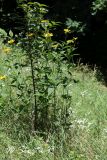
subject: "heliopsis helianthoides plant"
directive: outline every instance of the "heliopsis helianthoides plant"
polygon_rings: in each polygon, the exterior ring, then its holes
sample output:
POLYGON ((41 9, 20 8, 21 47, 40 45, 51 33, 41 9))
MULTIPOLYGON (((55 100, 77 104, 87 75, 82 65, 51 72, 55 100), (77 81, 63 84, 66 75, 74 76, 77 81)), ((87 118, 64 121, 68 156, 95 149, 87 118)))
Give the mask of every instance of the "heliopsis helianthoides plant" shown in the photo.
MULTIPOLYGON (((65 115, 68 115, 69 109, 71 106, 71 95, 68 90, 70 81, 71 83, 71 75, 69 71, 72 65, 70 61, 73 55, 73 47, 72 43, 74 43, 74 39, 63 42, 54 41, 54 35, 53 28, 55 29, 57 27, 58 23, 48 20, 44 20, 44 16, 47 12, 47 8, 43 5, 36 2, 29 3, 26 5, 24 5, 24 9, 27 11, 28 25, 28 30, 25 37, 20 40, 20 43, 24 50, 26 50, 26 55, 28 64, 26 65, 30 66, 31 76, 28 76, 29 81, 31 82, 32 86, 30 85, 32 92, 28 92, 30 93, 33 101, 31 102, 32 106, 31 123, 32 132, 34 133, 37 131, 43 131, 46 139, 49 133, 55 133, 60 134, 60 131, 65 129, 68 125, 68 117, 65 115), (57 91, 61 86, 61 94, 57 96, 57 91)), ((65 35, 71 32, 69 29, 64 29, 65 35)))

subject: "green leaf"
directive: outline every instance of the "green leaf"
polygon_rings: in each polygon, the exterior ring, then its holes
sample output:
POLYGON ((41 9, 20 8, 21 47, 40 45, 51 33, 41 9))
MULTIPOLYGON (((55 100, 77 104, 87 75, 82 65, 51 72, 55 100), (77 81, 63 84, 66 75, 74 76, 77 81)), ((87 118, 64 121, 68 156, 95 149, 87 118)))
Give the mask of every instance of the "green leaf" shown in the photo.
POLYGON ((0 35, 5 36, 3 37, 7 37, 7 34, 5 30, 0 28, 0 35))
POLYGON ((13 33, 10 29, 9 34, 10 35, 8 36, 13 37, 13 33))

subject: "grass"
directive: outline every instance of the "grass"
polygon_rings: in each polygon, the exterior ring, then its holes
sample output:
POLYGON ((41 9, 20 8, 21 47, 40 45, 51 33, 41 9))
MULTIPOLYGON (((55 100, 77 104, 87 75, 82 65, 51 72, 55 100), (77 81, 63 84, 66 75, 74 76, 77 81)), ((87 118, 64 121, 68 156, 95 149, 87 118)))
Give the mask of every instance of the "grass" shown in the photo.
POLYGON ((73 107, 75 115, 75 120, 74 120, 76 124, 75 125, 78 135, 78 137, 76 137, 77 145, 77 149, 78 147, 78 142, 79 144, 79 148, 82 152, 83 150, 83 155, 86 155, 86 159, 106 159, 106 148, 107 140, 106 136, 107 116, 107 101, 106 96, 107 88, 100 82, 98 82, 95 76, 96 72, 96 70, 94 71, 84 71, 88 68, 84 68, 86 69, 82 71, 83 72, 74 70, 74 74, 77 79, 79 79, 79 83, 75 84, 74 83, 72 87, 73 103, 73 107), (77 128, 78 126, 78 130, 77 128))
MULTIPOLYGON (((0 160, 55 160, 106 160, 107 158, 107 109, 107 89, 102 82, 98 81, 96 77, 97 73, 97 69, 91 70, 86 66, 80 65, 76 67, 71 67, 72 78, 71 82, 68 87, 69 92, 72 96, 71 106, 69 112, 70 112, 69 121, 71 123, 66 135, 61 132, 60 137, 56 147, 54 142, 59 136, 55 134, 47 136, 49 137, 45 140, 38 135, 32 136, 29 131, 32 128, 29 128, 30 122, 30 105, 28 100, 27 93, 23 92, 23 86, 26 91, 29 84, 29 79, 25 84, 25 78, 29 73, 29 68, 20 66, 17 66, 17 62, 24 63, 26 60, 24 54, 21 50, 13 47, 9 53, 5 53, 3 50, 3 44, 1 44, 0 69, 1 75, 6 75, 7 78, 3 80, 0 80, 0 133, 0 160), (21 93, 18 89, 17 91, 17 87, 22 87, 21 93), (16 87, 15 78, 17 76, 17 82, 18 86, 16 87), (22 86, 18 84, 24 84, 22 86), (26 105, 27 103, 27 107, 23 107, 26 105), (23 108, 19 108, 20 105, 23 108), (10 93, 11 95, 11 100, 10 97, 10 93)), ((59 97, 62 91, 61 85, 56 92, 59 97)), ((63 71, 66 72, 66 68, 63 63, 63 71)))

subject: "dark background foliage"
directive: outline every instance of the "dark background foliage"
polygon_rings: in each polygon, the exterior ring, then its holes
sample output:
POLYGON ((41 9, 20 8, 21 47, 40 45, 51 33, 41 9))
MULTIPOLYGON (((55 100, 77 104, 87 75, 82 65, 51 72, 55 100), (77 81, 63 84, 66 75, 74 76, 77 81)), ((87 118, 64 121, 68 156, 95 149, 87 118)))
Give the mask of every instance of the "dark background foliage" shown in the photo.
POLYGON ((6 30, 8 34, 11 29, 15 35, 16 34, 17 34, 21 32, 22 31, 24 32, 26 28, 27 22, 25 16, 26 18, 26 13, 24 11, 20 6, 19 8, 18 2, 20 1, 14 0, 10 0, 12 1, 6 0, 0 0, 0 27, 6 30))
MULTIPOLYGON (((79 34, 81 33, 76 34, 79 38, 77 53, 79 53, 81 58, 82 58, 82 61, 87 63, 87 62, 100 65, 106 67, 107 55, 107 11, 106 12, 107 8, 106 4, 104 8, 102 5, 100 9, 99 7, 94 14, 93 3, 96 0, 81 0, 83 1, 77 0, 69 0, 63 1, 65 0, 49 1, 49 2, 41 0, 37 0, 41 3, 44 3, 48 5, 49 5, 49 12, 51 17, 56 20, 64 23, 66 20, 66 18, 70 18, 75 21, 80 22, 85 26, 85 30, 82 32, 85 34, 79 34)), ((98 4, 100 4, 101 1, 100 0, 98 4)))

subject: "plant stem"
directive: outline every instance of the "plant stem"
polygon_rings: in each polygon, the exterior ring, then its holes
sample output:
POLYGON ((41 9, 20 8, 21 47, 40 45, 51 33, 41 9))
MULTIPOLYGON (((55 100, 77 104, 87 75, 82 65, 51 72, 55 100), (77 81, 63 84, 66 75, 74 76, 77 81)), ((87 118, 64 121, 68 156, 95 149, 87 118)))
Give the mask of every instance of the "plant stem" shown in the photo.
POLYGON ((36 94, 36 90, 35 77, 34 72, 33 59, 32 54, 33 53, 29 52, 30 63, 31 71, 32 79, 33 93, 34 101, 34 105, 32 109, 32 132, 35 132, 37 130, 38 126, 38 113, 37 109, 38 111, 37 103, 36 94))

